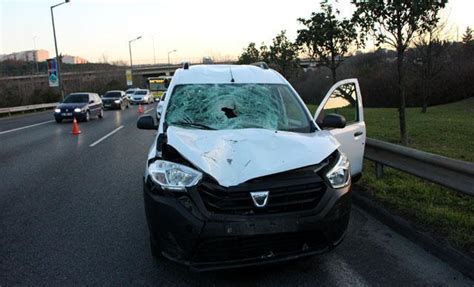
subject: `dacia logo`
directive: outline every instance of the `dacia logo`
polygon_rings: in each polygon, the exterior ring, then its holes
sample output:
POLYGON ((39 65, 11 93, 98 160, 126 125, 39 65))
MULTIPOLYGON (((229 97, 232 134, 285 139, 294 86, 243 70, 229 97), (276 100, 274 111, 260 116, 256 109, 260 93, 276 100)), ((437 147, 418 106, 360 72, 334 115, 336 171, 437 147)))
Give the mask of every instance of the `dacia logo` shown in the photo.
POLYGON ((266 206, 267 204, 269 193, 269 191, 258 191, 254 192, 250 192, 251 197, 255 206, 259 208, 262 208, 266 206))

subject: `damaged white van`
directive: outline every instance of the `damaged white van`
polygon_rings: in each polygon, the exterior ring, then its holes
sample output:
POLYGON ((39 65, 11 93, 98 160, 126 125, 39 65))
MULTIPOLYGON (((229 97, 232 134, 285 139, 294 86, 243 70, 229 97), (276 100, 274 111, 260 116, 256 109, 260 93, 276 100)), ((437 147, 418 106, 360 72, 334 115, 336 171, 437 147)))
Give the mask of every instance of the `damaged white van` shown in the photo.
POLYGON ((361 174, 365 137, 365 129, 361 97, 357 79, 348 79, 335 84, 324 98, 313 117, 295 90, 279 73, 261 63, 257 65, 187 65, 177 70, 169 87, 160 122, 156 125, 152 116, 142 116, 137 123, 137 128, 158 130, 157 137, 149 152, 144 180, 144 193, 146 216, 150 233, 151 252, 156 257, 162 256, 198 270, 210 270, 276 262, 317 254, 330 250, 340 243, 344 237, 349 221, 351 205, 351 182, 361 174))

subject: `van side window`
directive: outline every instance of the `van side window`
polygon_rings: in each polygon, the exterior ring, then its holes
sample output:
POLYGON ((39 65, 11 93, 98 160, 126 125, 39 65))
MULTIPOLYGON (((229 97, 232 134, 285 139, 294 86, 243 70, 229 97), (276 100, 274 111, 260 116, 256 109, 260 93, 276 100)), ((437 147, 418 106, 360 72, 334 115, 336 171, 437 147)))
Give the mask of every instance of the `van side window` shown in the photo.
POLYGON ((325 104, 322 111, 318 117, 318 120, 324 118, 324 115, 331 113, 338 114, 344 116, 346 120, 347 125, 358 122, 359 121, 357 96, 356 87, 354 83, 348 83, 338 87, 331 95, 325 104))

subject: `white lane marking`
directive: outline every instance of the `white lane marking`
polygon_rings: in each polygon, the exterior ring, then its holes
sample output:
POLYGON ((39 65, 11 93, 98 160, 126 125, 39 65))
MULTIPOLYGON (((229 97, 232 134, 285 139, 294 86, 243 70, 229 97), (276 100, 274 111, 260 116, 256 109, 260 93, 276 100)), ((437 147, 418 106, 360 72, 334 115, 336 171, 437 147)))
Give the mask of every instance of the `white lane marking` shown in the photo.
POLYGON ((56 120, 51 120, 49 121, 41 122, 39 123, 26 126, 9 130, 3 131, 0 132, 0 135, 5 134, 12 132, 29 128, 37 126, 42 125, 53 122, 56 120))
POLYGON ((101 142, 110 136, 114 134, 124 127, 122 124, 121 126, 120 126, 104 136, 90 145, 90 147, 93 147, 101 142))
POLYGON ((149 109, 145 111, 144 112, 144 113, 148 113, 150 111, 154 109, 154 107, 149 109))

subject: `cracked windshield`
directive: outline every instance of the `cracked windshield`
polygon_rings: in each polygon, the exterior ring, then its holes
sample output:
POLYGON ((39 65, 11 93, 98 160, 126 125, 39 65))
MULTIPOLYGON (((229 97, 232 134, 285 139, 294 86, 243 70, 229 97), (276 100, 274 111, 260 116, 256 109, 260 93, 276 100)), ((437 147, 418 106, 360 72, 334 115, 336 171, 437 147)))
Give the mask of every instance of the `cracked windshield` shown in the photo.
POLYGON ((283 85, 263 84, 191 84, 176 86, 167 109, 166 121, 167 125, 203 125, 211 129, 229 129, 260 128, 274 130, 305 132, 310 132, 310 123, 308 117, 299 102, 288 87, 283 85))

